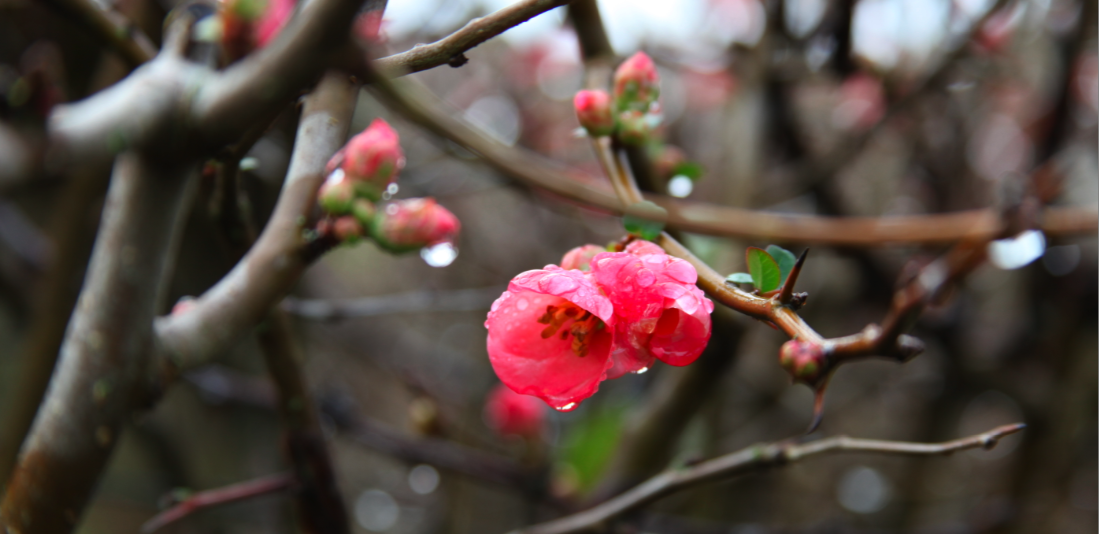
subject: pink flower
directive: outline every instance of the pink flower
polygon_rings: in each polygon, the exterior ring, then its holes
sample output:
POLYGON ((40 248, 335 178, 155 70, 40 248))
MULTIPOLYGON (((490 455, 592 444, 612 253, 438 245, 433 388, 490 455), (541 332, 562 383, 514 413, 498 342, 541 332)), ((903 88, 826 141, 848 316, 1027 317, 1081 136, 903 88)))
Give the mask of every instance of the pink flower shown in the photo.
POLYGON ((527 271, 516 276, 510 283, 507 291, 493 303, 485 324, 488 329, 487 348, 491 364, 499 378, 515 392, 539 397, 557 410, 568 411, 596 392, 611 363, 610 356, 613 340, 613 306, 595 284, 590 275, 577 270, 567 270, 549 264, 543 269, 527 271))
POLYGON ((512 280, 507 291, 494 303, 485 324, 488 329, 487 347, 490 360, 500 380, 519 393, 537 396, 558 410, 569 411, 597 391, 600 381, 632 372, 643 372, 657 359, 676 366, 688 365, 699 356, 710 338, 712 304, 695 285, 697 273, 688 262, 668 256, 656 244, 636 240, 623 252, 600 252, 587 259, 599 246, 590 245, 571 250, 561 263, 579 267, 590 261, 591 273, 552 265, 522 273, 512 280))
POLYGON ((607 251, 606 248, 592 244, 574 248, 565 254, 561 262, 561 268, 566 269, 574 269, 584 271, 589 271, 592 258, 599 254, 607 251))
POLYGON ((405 252, 441 243, 455 241, 460 230, 460 222, 451 212, 439 204, 431 197, 393 201, 373 214, 372 236, 380 247, 393 252, 405 252))
POLYGON ((619 109, 630 109, 646 113, 659 96, 659 77, 652 59, 643 52, 637 52, 620 65, 616 70, 614 76, 614 95, 619 109))
POLYGON ((545 404, 534 397, 516 393, 503 384, 499 384, 487 395, 484 412, 485 418, 490 427, 501 436, 516 435, 529 439, 537 439, 542 433, 544 428, 545 404))
POLYGON ((629 372, 643 372, 657 359, 674 366, 685 366, 696 360, 707 344, 711 334, 710 314, 714 306, 696 286, 697 272, 688 262, 667 255, 655 244, 642 241, 626 252, 600 254, 592 260, 592 274, 599 286, 612 289, 607 294, 613 305, 616 318, 614 366, 608 375, 613 378, 629 372))
POLYGON ((612 111, 611 98, 604 90, 581 90, 574 96, 574 106, 580 123, 592 137, 608 136, 613 132, 615 123, 612 111))
POLYGON ((382 119, 376 119, 367 129, 354 137, 330 160, 328 166, 332 173, 338 166, 355 185, 357 193, 374 201, 380 200, 382 194, 391 183, 395 182, 397 174, 405 165, 405 159, 400 146, 398 134, 382 119))

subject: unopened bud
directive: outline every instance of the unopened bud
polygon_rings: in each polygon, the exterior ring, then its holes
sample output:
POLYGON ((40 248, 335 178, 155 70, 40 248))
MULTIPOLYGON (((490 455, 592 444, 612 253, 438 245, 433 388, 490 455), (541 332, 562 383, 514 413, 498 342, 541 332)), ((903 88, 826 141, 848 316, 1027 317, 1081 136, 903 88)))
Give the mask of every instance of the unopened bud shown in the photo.
POLYGON ((619 116, 618 140, 627 145, 643 145, 649 138, 652 132, 652 123, 648 114, 638 111, 624 111, 619 116))
POLYGON ((355 186, 346 177, 344 173, 333 173, 323 184, 318 192, 318 203, 325 212, 335 215, 345 214, 351 211, 355 198, 355 186))
POLYGON ((590 136, 597 137, 610 135, 614 129, 614 119, 612 111, 611 97, 603 90, 581 90, 574 96, 574 107, 581 126, 585 128, 590 136))
POLYGON ((376 214, 376 209, 373 203, 365 199, 358 199, 353 202, 351 209, 351 214, 366 228, 370 227, 376 214))
POLYGON ((583 246, 574 248, 565 254, 560 265, 563 269, 575 269, 583 271, 590 271, 590 263, 593 257, 608 250, 598 245, 589 244, 583 246))
POLYGON ((364 234, 363 225, 353 216, 341 216, 335 220, 332 226, 332 231, 337 238, 342 242, 347 243, 355 243, 359 241, 364 234))
POLYGON ((383 192, 396 180, 397 174, 405 165, 405 159, 399 143, 399 135, 382 119, 376 119, 366 130, 352 138, 341 152, 336 154, 332 159, 343 158, 339 163, 349 180, 353 183, 358 194, 372 200, 380 200, 383 192))
POLYGON ((518 394, 503 384, 499 384, 487 397, 485 405, 484 416, 489 425, 501 436, 514 435, 529 439, 536 439, 543 435, 547 406, 544 402, 536 397, 518 394))
POLYGON ((814 387, 825 374, 826 358, 823 347, 819 343, 797 340, 790 340, 783 344, 780 350, 780 364, 791 376, 795 382, 802 382, 814 387))
POLYGON ((432 198, 417 198, 390 202, 374 216, 372 228, 372 235, 378 245, 389 251, 398 253, 414 250, 441 243, 454 241, 460 230, 460 223, 456 217, 432 198))
POLYGON ((648 111, 650 107, 659 98, 659 77, 655 66, 650 57, 643 52, 638 52, 629 58, 616 69, 614 76, 614 94, 618 108, 622 110, 630 109, 642 112, 648 111))

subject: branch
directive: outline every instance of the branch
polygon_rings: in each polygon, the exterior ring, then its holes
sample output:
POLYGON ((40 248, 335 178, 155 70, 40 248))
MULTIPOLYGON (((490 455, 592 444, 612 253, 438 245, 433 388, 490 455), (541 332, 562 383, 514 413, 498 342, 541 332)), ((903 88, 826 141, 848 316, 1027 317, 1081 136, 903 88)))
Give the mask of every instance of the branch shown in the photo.
POLYGON ((493 287, 445 291, 424 290, 390 295, 336 300, 302 299, 287 297, 282 302, 281 307, 284 311, 303 318, 320 321, 336 321, 352 318, 358 318, 397 313, 479 311, 488 309, 493 301, 504 291, 505 287, 493 287))
POLYGON ((473 19, 460 29, 444 38, 428 45, 418 45, 407 51, 378 59, 375 63, 377 69, 390 77, 418 72, 446 64, 456 67, 463 65, 467 60, 463 53, 494 37, 534 17, 561 6, 568 4, 572 0, 523 0, 484 17, 473 19))
POLYGON ((152 320, 170 277, 166 276, 174 260, 186 205, 188 177, 194 173, 193 166, 158 167, 141 154, 125 153, 116 162, 107 200, 107 205, 77 309, 72 318, 62 346, 60 360, 50 390, 24 446, 21 458, 0 507, 0 527, 13 531, 47 533, 62 533, 72 530, 130 414, 152 344, 152 320))
POLYGON ((159 318, 156 322, 156 334, 167 360, 162 362, 161 384, 169 383, 179 371, 196 366, 219 354, 263 319, 299 278, 310 259, 304 254, 307 244, 302 234, 304 222, 314 207, 316 192, 323 181, 325 164, 329 158, 343 143, 346 137, 357 90, 344 76, 330 73, 306 100, 286 180, 273 214, 256 243, 230 273, 195 301, 186 312, 159 318))
POLYGON ((56 9, 75 18, 103 42, 121 56, 132 69, 152 59, 156 54, 156 48, 152 41, 135 25, 120 14, 106 8, 93 0, 49 0, 47 3, 56 9))
POLYGON ((295 484, 295 477, 289 473, 281 473, 243 482, 220 488, 196 493, 168 509, 158 514, 143 524, 141 528, 142 534, 150 534, 183 518, 197 511, 205 509, 282 491, 292 488, 295 484))
POLYGON ((770 467, 782 465, 825 453, 840 452, 859 452, 917 456, 946 455, 959 451, 977 448, 991 449, 1004 437, 1022 430, 1026 425, 1020 423, 998 427, 985 433, 949 442, 933 444, 863 439, 840 436, 800 444, 785 442, 757 445, 686 468, 668 470, 625 493, 589 510, 515 531, 511 534, 564 534, 596 530, 615 518, 678 491, 704 483, 770 467))
MULTIPOLYGON (((868 247, 892 244, 938 244, 989 238, 998 235, 1001 225, 998 213, 992 209, 964 211, 946 214, 888 217, 824 217, 755 211, 681 200, 650 194, 645 197, 668 210, 668 226, 688 232, 773 241, 868 247)), ((440 104, 421 87, 404 81, 388 80, 372 75, 368 65, 360 64, 358 73, 373 81, 372 86, 395 111, 439 136, 449 139, 480 156, 487 164, 503 174, 527 185, 548 191, 569 199, 620 214, 625 206, 606 188, 591 186, 576 178, 581 172, 565 168, 533 152, 500 144, 463 121, 452 117, 439 109, 440 104)), ((1040 228, 1048 235, 1094 234, 1099 227, 1099 209, 1077 207, 1053 207, 1043 210, 1040 228)))

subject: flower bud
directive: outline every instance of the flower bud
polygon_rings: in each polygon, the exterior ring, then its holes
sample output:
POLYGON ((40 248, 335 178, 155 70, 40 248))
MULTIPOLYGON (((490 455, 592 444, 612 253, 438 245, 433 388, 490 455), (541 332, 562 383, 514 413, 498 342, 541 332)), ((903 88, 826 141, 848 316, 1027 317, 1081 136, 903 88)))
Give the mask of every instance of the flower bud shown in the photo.
POLYGON ((339 164, 354 185, 358 194, 374 201, 380 200, 388 185, 394 182, 400 169, 404 167, 405 159, 400 147, 398 134, 382 119, 376 119, 366 130, 352 138, 341 152, 332 158, 343 158, 339 164))
POLYGON ((359 241, 365 233, 363 227, 354 216, 341 216, 335 220, 332 226, 332 230, 334 234, 341 242, 348 243, 355 243, 359 241))
POLYGON ((544 419, 547 406, 544 402, 535 397, 516 393, 503 384, 499 384, 487 397, 484 412, 486 422, 501 436, 516 435, 529 439, 534 439, 540 437, 544 428, 544 419))
POLYGON ((374 218, 376 214, 376 209, 373 203, 365 199, 356 199, 353 203, 350 210, 352 215, 366 228, 371 227, 374 218))
POLYGON ((355 190, 354 185, 346 177, 344 173, 331 174, 318 191, 318 203, 325 212, 335 215, 341 215, 350 212, 355 198, 355 190))
POLYGON ((610 96, 603 90, 581 90, 574 96, 574 107, 581 126, 585 128, 590 136, 597 137, 610 135, 614 129, 614 118, 612 113, 610 96))
POLYGON ((652 122, 647 114, 639 111, 624 111, 619 116, 618 140, 627 145, 643 145, 649 138, 652 132, 652 122))
POLYGON ((619 110, 633 109, 642 112, 648 111, 650 107, 657 99, 659 95, 659 77, 655 66, 650 57, 643 52, 638 52, 629 58, 616 69, 614 76, 614 96, 619 110))
POLYGON ((395 201, 388 204, 374 216, 372 227, 372 236, 381 248, 397 253, 405 252, 440 243, 454 241, 460 229, 460 221, 449 211, 440 205, 432 198, 415 198, 395 201))
POLYGON ((823 347, 819 343, 797 340, 789 340, 780 348, 780 364, 791 376, 795 382, 802 382, 814 387, 824 375, 827 362, 823 347))
POLYGON ((566 269, 575 269, 583 271, 589 271, 592 258, 597 255, 607 251, 607 249, 598 245, 590 244, 574 248, 565 254, 561 262, 561 268, 566 269))

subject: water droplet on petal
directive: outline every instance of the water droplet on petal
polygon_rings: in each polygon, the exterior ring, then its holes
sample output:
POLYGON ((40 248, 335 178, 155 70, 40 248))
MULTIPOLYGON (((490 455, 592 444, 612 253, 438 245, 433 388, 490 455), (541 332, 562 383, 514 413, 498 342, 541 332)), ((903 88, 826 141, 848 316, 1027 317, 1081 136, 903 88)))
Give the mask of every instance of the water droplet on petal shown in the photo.
POLYGON ((689 177, 681 175, 677 175, 670 180, 667 186, 668 194, 674 197, 681 198, 687 197, 693 190, 694 182, 689 177))
POLYGON ((555 408, 556 410, 561 411, 566 411, 570 410, 576 406, 576 402, 571 402, 562 406, 556 407, 555 408))
POLYGON ((436 267, 445 267, 451 264, 458 257, 458 249, 453 243, 447 242, 443 242, 431 246, 422 248, 421 251, 421 257, 429 266, 436 267))
POLYGON ((326 177, 326 181, 330 183, 337 183, 341 181, 345 178, 345 171, 341 168, 337 168, 326 177))
POLYGON ((396 183, 391 183, 386 187, 386 192, 390 194, 391 195, 395 195, 398 193, 399 189, 399 185, 396 183))
POLYGON ((539 282, 539 286, 548 293, 555 295, 560 295, 574 289, 579 285, 576 281, 566 276, 560 275, 551 275, 544 278, 539 282))
POLYGON ((649 368, 648 367, 644 367, 640 369, 639 369, 634 372, 636 374, 643 374, 649 370, 649 368))
POLYGON ((639 287, 648 287, 652 285, 655 281, 655 276, 653 272, 647 269, 641 269, 636 276, 636 282, 639 287))
POLYGON ((1027 230, 1012 238, 1003 239, 992 241, 987 248, 990 262, 1004 270, 1018 269, 1032 262, 1042 256, 1045 251, 1046 242, 1043 233, 1037 230, 1027 230))
POLYGON ((529 304, 526 298, 520 298, 516 303, 516 308, 521 311, 526 309, 529 304))

